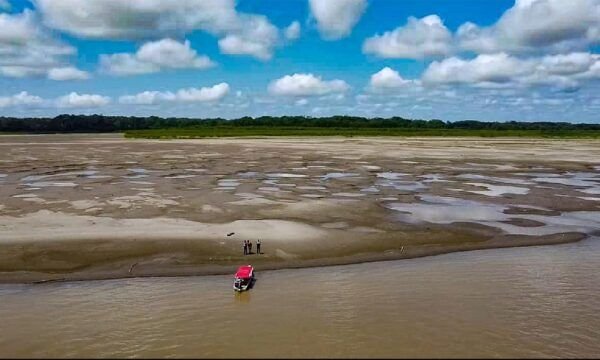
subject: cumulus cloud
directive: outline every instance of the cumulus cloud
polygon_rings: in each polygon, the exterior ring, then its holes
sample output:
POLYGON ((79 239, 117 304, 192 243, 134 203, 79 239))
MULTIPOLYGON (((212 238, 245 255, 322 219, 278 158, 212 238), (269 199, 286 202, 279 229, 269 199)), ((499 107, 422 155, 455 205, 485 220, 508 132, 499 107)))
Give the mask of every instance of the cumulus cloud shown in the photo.
POLYGON ((39 26, 35 14, 29 10, 25 10, 21 13, 14 14, 0 13, 0 76, 15 77, 45 76, 51 68, 65 66, 68 62, 68 57, 76 53, 74 48, 53 38, 39 26))
POLYGON ((233 55, 249 55, 262 60, 269 60, 272 56, 273 52, 273 48, 277 43, 279 39, 279 30, 273 25, 269 21, 266 17, 257 15, 250 16, 248 15, 240 15, 239 17, 243 27, 229 32, 225 37, 219 40, 218 44, 222 53, 233 55))
POLYGON ((439 61, 432 62, 422 76, 424 83, 443 83, 447 84, 468 83, 476 84, 483 83, 505 83, 515 76, 525 74, 532 70, 531 63, 524 62, 505 53, 489 54, 484 54, 480 55, 473 59, 466 60, 456 57, 452 57, 439 61))
POLYGON ((351 33, 352 29, 358 22, 365 10, 367 6, 366 0, 309 0, 310 10, 317 23, 317 27, 322 37, 327 40, 336 40, 347 36, 351 33))
POLYGON ((101 107, 106 105, 110 103, 110 98, 105 96, 94 94, 79 94, 76 92, 72 92, 68 94, 63 96, 56 99, 56 106, 60 108, 86 108, 101 107))
POLYGON ((599 63, 599 56, 596 54, 592 54, 588 52, 575 52, 575 53, 552 55, 546 56, 541 59, 539 66, 539 70, 550 74, 559 75, 570 75, 580 73, 587 71, 595 64, 599 63))
POLYGON ((150 63, 165 68, 171 67, 174 68, 205 68, 213 65, 209 58, 205 56, 199 56, 195 50, 191 49, 190 44, 187 40, 182 43, 169 38, 146 43, 137 51, 135 55, 139 61, 150 63))
POLYGON ((54 68, 49 70, 47 75, 49 79, 58 81, 77 80, 84 80, 89 79, 89 72, 83 71, 71 66, 64 67, 54 68))
POLYGON ((600 55, 596 55, 596 61, 590 66, 588 70, 580 75, 581 77, 586 79, 591 78, 600 79, 600 59, 597 57, 600 55))
POLYGON ((481 27, 472 22, 463 23, 453 36, 438 15, 430 15, 420 19, 410 17, 406 25, 367 39, 363 44, 363 52, 384 58, 398 58, 419 59, 438 56, 448 56, 461 51, 470 51, 480 54, 493 54, 503 52, 511 54, 524 54, 565 53, 583 50, 592 45, 600 43, 600 0, 516 0, 514 6, 509 9, 491 26, 481 27))
POLYGON ((289 26, 284 29, 284 34, 285 38, 289 40, 294 40, 300 37, 301 28, 300 23, 297 21, 293 21, 289 26))
POLYGON ((309 73, 309 74, 297 74, 287 75, 271 82, 268 87, 268 90, 271 94, 281 96, 308 96, 325 95, 333 93, 342 93, 348 90, 349 86, 345 81, 336 79, 328 81, 322 80, 322 78, 309 73))
POLYGON ((249 54, 254 56, 262 60, 267 60, 271 58, 271 53, 264 47, 262 42, 258 41, 248 41, 241 36, 237 35, 228 35, 217 42, 222 53, 233 55, 242 55, 249 54))
POLYGON ((160 102, 167 101, 171 101, 175 100, 175 94, 171 92, 146 91, 133 95, 124 95, 119 98, 119 103, 124 104, 147 105, 151 105, 156 104, 160 102))
POLYGON ((491 53, 501 51, 514 53, 538 51, 542 50, 560 52, 582 49, 589 45, 600 42, 600 0, 517 0, 514 6, 507 10, 496 23, 488 27, 480 27, 470 22, 464 24, 457 30, 457 39, 462 49, 469 50, 479 53, 491 53))
POLYGON ((100 66, 102 71, 116 76, 134 75, 157 72, 166 69, 181 69, 185 68, 206 69, 215 65, 207 56, 197 54, 195 50, 191 49, 189 41, 181 42, 167 38, 161 40, 148 42, 142 45, 135 54, 123 53, 100 56, 100 66))
POLYGON ((582 52, 538 57, 519 58, 506 53, 482 54, 472 59, 463 59, 454 57, 432 62, 422 75, 423 82, 428 85, 453 84, 467 84, 472 86, 485 87, 517 86, 524 87, 539 85, 549 85, 561 91, 576 91, 579 87, 579 80, 595 77, 595 69, 600 66, 600 55, 582 52))
POLYGON ((452 35, 438 15, 430 15, 420 19, 409 17, 406 25, 387 32, 381 35, 376 35, 365 40, 363 44, 363 53, 370 54, 384 58, 395 58, 422 59, 427 57, 444 56, 450 54, 452 47, 452 35))
POLYGON ((176 92, 145 91, 134 95, 127 95, 119 97, 119 102, 123 104, 152 105, 164 102, 215 102, 219 101, 229 93, 230 89, 229 85, 226 83, 220 83, 211 87, 193 88, 181 89, 176 92))
POLYGON ((198 29, 214 31, 225 29, 237 20, 238 15, 235 10, 235 2, 231 0, 179 0, 176 7, 171 1, 159 0, 140 0, 131 2, 127 1, 101 0, 92 1, 82 0, 34 0, 37 9, 43 14, 44 22, 50 27, 64 31, 79 37, 106 39, 136 39, 160 36, 165 33, 179 34, 198 29))
POLYGON ((178 100, 185 102, 210 102, 217 101, 221 99, 229 93, 230 88, 227 83, 222 83, 209 87, 196 88, 182 89, 176 93, 178 100))
POLYGON ((0 97, 0 108, 10 107, 35 108, 50 108, 54 107, 59 108, 91 108, 104 106, 110 103, 110 98, 108 97, 94 94, 79 94, 76 92, 72 92, 66 95, 51 99, 47 99, 34 95, 29 94, 26 90, 11 96, 0 97))
POLYGON ((27 106, 37 106, 41 105, 44 101, 41 97, 30 95, 27 91, 23 91, 15 95, 10 96, 0 97, 0 108, 18 106, 24 105, 27 106))
POLYGON ((396 71, 388 67, 384 67, 383 69, 376 73, 371 76, 369 86, 374 90, 393 89, 413 85, 417 85, 419 81, 405 79, 396 71))
POLYGON ((220 38, 219 47, 224 54, 248 55, 263 59, 270 58, 279 38, 279 31, 265 16, 237 12, 235 0, 179 0, 176 4, 168 0, 144 0, 130 1, 96 0, 92 1, 84 0, 35 0, 36 7, 42 14, 46 25, 79 37, 103 39, 142 39, 181 35, 196 30, 206 31, 220 38))
POLYGON ((100 69, 102 72, 117 76, 121 76, 138 75, 158 72, 162 69, 160 67, 154 64, 141 61, 134 55, 127 53, 118 53, 120 54, 104 55, 100 55, 100 69))
POLYGON ((573 92, 579 90, 582 81, 586 81, 592 79, 600 78, 600 73, 596 70, 600 68, 600 55, 587 52, 575 52, 575 53, 552 55, 547 55, 541 58, 534 60, 536 61, 534 70, 529 74, 518 80, 526 85, 549 85, 557 90, 568 92, 573 92))

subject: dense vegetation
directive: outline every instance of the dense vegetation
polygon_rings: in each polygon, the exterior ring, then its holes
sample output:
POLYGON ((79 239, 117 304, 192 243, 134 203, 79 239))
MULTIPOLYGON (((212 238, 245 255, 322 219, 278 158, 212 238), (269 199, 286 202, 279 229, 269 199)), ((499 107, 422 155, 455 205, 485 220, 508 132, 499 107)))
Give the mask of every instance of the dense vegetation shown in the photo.
POLYGON ((65 133, 88 132, 125 132, 128 137, 149 137, 153 138, 225 136, 251 136, 308 135, 313 136, 326 135, 363 136, 397 135, 406 136, 414 135, 447 136, 534 136, 579 137, 600 137, 600 124, 576 124, 565 122, 485 122, 470 120, 450 122, 439 120, 412 120, 399 117, 385 118, 367 118, 347 116, 337 116, 318 118, 295 116, 272 117, 268 116, 255 118, 247 117, 231 120, 218 118, 206 119, 114 116, 92 115, 60 115, 53 118, 18 118, 0 117, 0 132, 9 133, 65 133))

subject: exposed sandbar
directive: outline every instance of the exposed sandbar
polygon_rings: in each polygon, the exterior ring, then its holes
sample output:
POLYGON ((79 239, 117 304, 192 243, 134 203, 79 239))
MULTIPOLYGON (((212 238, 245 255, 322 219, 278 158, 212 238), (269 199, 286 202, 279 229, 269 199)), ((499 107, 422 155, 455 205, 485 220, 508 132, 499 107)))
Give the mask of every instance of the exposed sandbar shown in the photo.
POLYGON ((117 135, 41 135, 0 137, 0 282, 95 279, 135 276, 159 276, 230 273, 241 263, 251 263, 260 269, 323 265, 406 258, 473 249, 562 243, 579 240, 600 231, 600 203, 592 195, 600 192, 600 140, 491 139, 457 138, 297 138, 176 140, 172 141, 126 140, 117 135), (242 256, 242 241, 262 239, 264 255, 242 256))

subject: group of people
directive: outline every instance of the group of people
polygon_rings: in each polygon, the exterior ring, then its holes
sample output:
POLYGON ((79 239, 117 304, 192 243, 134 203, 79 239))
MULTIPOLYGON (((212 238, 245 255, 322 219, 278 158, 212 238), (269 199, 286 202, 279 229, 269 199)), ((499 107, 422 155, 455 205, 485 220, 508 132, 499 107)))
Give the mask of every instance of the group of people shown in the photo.
MULTIPOLYGON (((244 240, 243 245, 244 256, 245 255, 253 254, 252 253, 252 242, 249 240, 244 240)), ((257 240, 256 245, 257 254, 261 254, 261 242, 260 240, 261 239, 257 240)))

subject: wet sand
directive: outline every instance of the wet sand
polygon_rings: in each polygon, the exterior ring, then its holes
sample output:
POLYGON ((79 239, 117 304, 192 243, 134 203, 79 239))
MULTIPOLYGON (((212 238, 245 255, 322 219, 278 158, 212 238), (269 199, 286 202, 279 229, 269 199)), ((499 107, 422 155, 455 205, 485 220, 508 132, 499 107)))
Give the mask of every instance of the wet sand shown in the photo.
POLYGON ((176 140, 172 141, 126 140, 119 135, 0 136, 0 282, 21 282, 230 273, 240 263, 251 263, 260 270, 410 258, 463 250, 575 242, 600 231, 600 140, 573 140, 438 138, 292 138, 176 140), (242 256, 242 239, 263 241, 263 255, 242 256))

